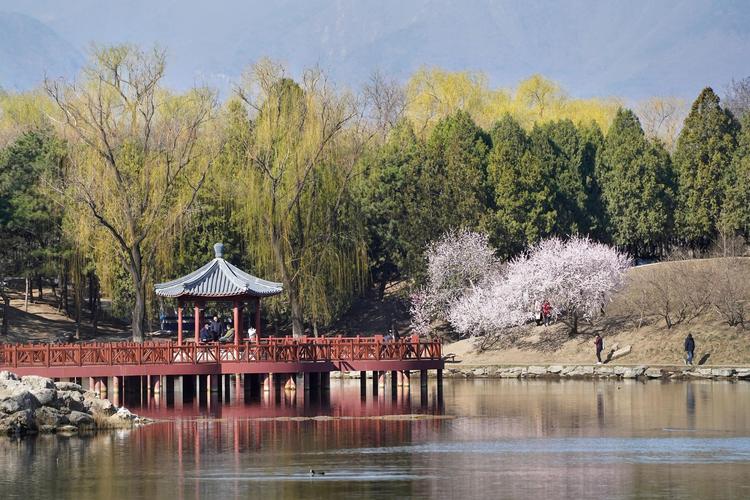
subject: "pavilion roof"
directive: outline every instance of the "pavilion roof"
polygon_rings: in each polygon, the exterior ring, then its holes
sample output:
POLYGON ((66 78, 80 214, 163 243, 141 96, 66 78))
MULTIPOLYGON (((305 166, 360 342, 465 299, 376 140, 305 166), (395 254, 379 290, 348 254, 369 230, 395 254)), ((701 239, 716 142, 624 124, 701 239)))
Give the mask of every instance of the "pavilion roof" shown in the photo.
POLYGON ((214 247, 216 257, 197 270, 185 276, 168 282, 157 284, 154 289, 158 296, 175 298, 184 296, 213 298, 241 296, 248 296, 265 297, 280 294, 283 290, 282 284, 265 280, 251 275, 234 266, 223 259, 223 244, 217 243, 214 247))

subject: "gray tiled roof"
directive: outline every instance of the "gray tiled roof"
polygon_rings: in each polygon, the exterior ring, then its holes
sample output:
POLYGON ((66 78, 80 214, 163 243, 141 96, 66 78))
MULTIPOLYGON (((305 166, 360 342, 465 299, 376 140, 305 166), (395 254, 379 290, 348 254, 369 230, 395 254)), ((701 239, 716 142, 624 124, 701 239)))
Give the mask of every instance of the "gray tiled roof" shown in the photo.
POLYGON ((222 258, 222 248, 217 245, 215 258, 197 270, 181 278, 164 283, 157 284, 155 288, 156 294, 163 297, 178 297, 186 295, 200 297, 216 297, 246 295, 265 297, 278 294, 283 291, 282 284, 261 279, 244 272, 222 258))

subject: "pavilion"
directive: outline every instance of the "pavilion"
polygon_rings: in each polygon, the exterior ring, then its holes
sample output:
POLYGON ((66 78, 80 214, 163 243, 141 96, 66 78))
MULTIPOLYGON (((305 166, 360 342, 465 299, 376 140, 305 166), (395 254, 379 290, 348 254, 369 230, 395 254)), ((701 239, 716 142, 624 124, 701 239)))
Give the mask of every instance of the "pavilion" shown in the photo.
POLYGON ((238 346, 242 331, 242 322, 241 311, 245 303, 255 302, 255 322, 256 338, 260 338, 261 331, 260 316, 261 307, 260 302, 261 298, 273 296, 283 292, 282 284, 261 279, 244 272, 223 259, 223 243, 214 244, 215 258, 194 272, 172 281, 155 285, 155 292, 159 297, 177 298, 178 328, 178 344, 183 345, 183 306, 187 303, 194 303, 194 341, 198 343, 200 329, 203 322, 202 314, 207 301, 218 302, 231 302, 233 306, 234 343, 238 346))

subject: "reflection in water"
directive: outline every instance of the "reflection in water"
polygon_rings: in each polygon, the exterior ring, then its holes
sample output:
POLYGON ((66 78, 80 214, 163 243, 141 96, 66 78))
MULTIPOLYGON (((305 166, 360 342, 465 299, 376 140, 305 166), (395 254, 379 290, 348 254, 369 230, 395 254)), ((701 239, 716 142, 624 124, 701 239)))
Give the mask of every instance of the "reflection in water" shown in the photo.
POLYGON ((330 392, 279 392, 244 401, 241 388, 234 387, 227 404, 210 397, 184 401, 177 393, 173 401, 153 398, 134 411, 164 420, 143 429, 71 438, 45 436, 19 441, 0 439, 1 498, 53 497, 78 498, 178 499, 271 497, 284 498, 452 498, 531 498, 635 498, 748 498, 750 488, 750 384, 710 382, 515 381, 446 381, 441 398, 435 388, 423 399, 418 391, 384 391, 361 399, 359 381, 333 382, 330 392), (309 476, 310 469, 325 471, 323 476, 309 476))

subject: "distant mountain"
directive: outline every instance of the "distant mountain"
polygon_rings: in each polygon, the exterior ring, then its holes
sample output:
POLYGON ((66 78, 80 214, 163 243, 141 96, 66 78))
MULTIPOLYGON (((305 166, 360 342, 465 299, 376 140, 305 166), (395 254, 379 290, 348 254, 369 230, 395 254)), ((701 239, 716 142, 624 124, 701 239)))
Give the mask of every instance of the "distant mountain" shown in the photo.
POLYGON ((27 15, 0 12, 0 86, 7 90, 24 90, 32 88, 40 84, 46 74, 51 78, 65 77, 70 78, 78 72, 84 61, 79 51, 71 44, 46 25, 27 15))
MULTIPOLYGON (((111 44, 127 41, 147 46, 157 43, 169 50, 168 83, 179 88, 203 82, 226 90, 248 64, 266 55, 287 62, 294 73, 316 64, 330 72, 336 82, 358 86, 376 68, 404 80, 419 66, 439 66, 453 70, 466 69, 484 71, 494 85, 509 86, 535 72, 557 80, 576 96, 618 95, 628 98, 670 94, 693 99, 705 84, 721 89, 731 78, 750 76, 750 3, 744 0, 632 0, 617 2, 594 0, 568 0, 564 2, 529 0, 274 0, 130 0, 126 2, 103 2, 99 0, 2 0, 3 8, 33 17, 71 42, 51 45, 63 53, 44 59, 70 70, 78 59, 67 54, 71 44, 81 52, 92 42, 111 44)), ((0 36, 0 54, 18 54, 28 43, 16 37, 0 36)), ((37 81, 41 70, 39 62, 17 70, 25 81, 37 81)), ((0 59, 3 86, 7 79, 4 61, 0 59)), ((41 48, 35 53, 47 55, 50 50, 41 48)))

